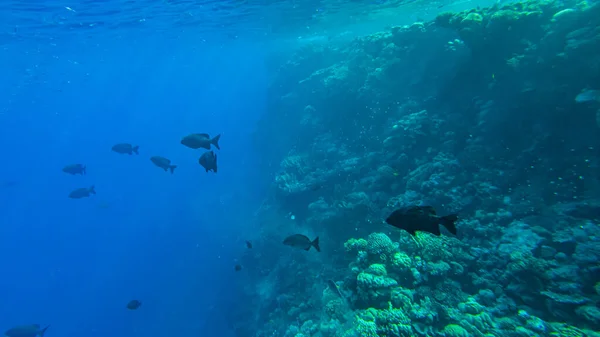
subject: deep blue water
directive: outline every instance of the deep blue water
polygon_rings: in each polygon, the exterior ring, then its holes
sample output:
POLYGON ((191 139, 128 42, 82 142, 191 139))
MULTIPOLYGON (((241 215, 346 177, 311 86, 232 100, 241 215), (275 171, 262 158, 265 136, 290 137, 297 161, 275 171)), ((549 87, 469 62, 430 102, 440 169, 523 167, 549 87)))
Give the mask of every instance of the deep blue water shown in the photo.
POLYGON ((0 49, 0 144, 2 163, 0 170, 0 330, 21 324, 52 324, 46 336, 210 336, 229 336, 228 323, 221 320, 224 303, 231 303, 235 259, 244 248, 243 239, 250 235, 252 219, 247 217, 260 202, 263 192, 254 179, 253 162, 259 158, 250 145, 253 125, 263 111, 267 78, 262 48, 252 41, 228 40, 220 35, 208 40, 194 29, 168 31, 166 24, 158 31, 117 27, 88 30, 52 27, 23 28, 25 36, 12 30, 20 19, 3 6, 2 17, 13 20, 2 26, 0 49), (197 161, 201 152, 178 144, 182 136, 193 132, 221 133, 218 174, 205 173, 197 161), (178 167, 172 176, 151 164, 149 157, 154 155, 168 156, 178 167), (120 155, 111 151, 112 144, 127 142, 140 146, 140 156, 120 155), (72 189, 94 185, 98 195, 78 200, 66 198, 72 189), (60 171, 64 164, 85 163, 88 171, 86 176, 71 176, 60 171), (124 309, 130 299, 139 299, 143 305, 136 312, 124 309))

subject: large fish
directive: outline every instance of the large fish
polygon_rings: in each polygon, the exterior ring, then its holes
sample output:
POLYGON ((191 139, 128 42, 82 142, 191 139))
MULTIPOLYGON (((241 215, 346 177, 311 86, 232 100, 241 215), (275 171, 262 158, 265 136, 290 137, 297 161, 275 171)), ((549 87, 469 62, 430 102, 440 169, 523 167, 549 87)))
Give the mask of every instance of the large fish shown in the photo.
POLYGON ((211 170, 215 173, 217 173, 217 155, 212 151, 206 151, 199 159, 199 164, 205 168, 206 172, 210 171, 211 170))
POLYGON ((127 154, 132 155, 133 153, 138 154, 139 146, 134 146, 128 143, 119 143, 121 144, 117 144, 112 147, 112 151, 122 154, 127 154))
POLYGON ((452 234, 456 235, 457 231, 455 223, 459 217, 455 214, 452 214, 444 216, 437 216, 434 208, 430 206, 413 206, 396 210, 384 221, 390 225, 405 230, 413 236, 418 231, 431 233, 437 235, 441 235, 439 225, 446 227, 452 234))
POLYGON ((220 150, 218 142, 220 138, 220 134, 211 139, 209 135, 205 133, 197 133, 195 134, 191 134, 186 136, 182 138, 181 143, 182 144, 190 148, 195 149, 203 148, 209 150, 211 149, 211 145, 215 146, 216 148, 220 150))
POLYGON ((292 247, 309 251, 312 246, 319 252, 321 251, 319 244, 319 237, 317 237, 311 241, 307 236, 300 234, 296 234, 286 237, 283 242, 284 244, 292 247))
POLYGON ((92 184, 92 186, 88 188, 79 188, 74 190, 69 194, 69 198, 78 199, 88 197, 96 194, 95 188, 92 184))
POLYGON ((41 329, 39 324, 32 324, 28 325, 17 326, 12 328, 6 331, 4 334, 7 337, 43 337, 45 333, 49 326, 44 327, 46 328, 41 329))
POLYGON ((153 163, 157 166, 164 169, 166 171, 170 170, 171 174, 175 173, 174 172, 174 169, 177 168, 177 165, 171 165, 171 161, 169 159, 159 156, 154 156, 150 158, 153 163))
POLYGON ((64 167, 63 167, 62 171, 73 175, 78 174, 84 175, 87 173, 86 170, 86 166, 81 164, 71 164, 73 165, 68 165, 64 167))

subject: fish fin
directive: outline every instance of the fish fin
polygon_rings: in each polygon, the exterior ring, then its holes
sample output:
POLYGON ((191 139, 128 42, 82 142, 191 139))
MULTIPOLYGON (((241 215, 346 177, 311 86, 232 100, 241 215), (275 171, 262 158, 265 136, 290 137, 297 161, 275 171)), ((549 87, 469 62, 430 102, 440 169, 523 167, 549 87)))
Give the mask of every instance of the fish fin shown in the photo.
POLYGON ((139 151, 139 146, 134 146, 132 149, 133 152, 137 155, 139 155, 138 149, 139 151))
POLYGON ((163 169, 166 173, 167 172, 169 168, 168 167, 164 167, 163 169))
POLYGON ((217 155, 215 154, 214 153, 215 159, 214 172, 217 173, 217 155))
POLYGON ((311 243, 312 247, 313 245, 314 247, 317 251, 317 252, 321 252, 319 244, 319 237, 317 236, 311 243))
POLYGON ((173 174, 175 169, 176 167, 177 169, 177 165, 170 165, 169 167, 171 174, 173 174))
POLYGON ((208 174, 209 170, 207 169, 205 169, 208 174))
POLYGON ((219 133, 218 135, 211 139, 211 144, 213 144, 219 151, 220 149, 218 142, 221 136, 219 133))
POLYGON ((406 229, 406 230, 411 236, 415 236, 416 234, 416 230, 412 229, 406 229))
POLYGON ((308 247, 303 250, 308 251, 309 251, 312 246, 308 246, 308 247))
POLYGON ((195 135, 203 137, 207 138, 210 138, 209 134, 203 133, 199 133, 195 135))
POLYGON ((90 185, 89 192, 90 194, 94 194, 94 195, 96 194, 95 187, 93 184, 91 187, 90 185))
POLYGON ((39 337, 43 337, 46 331, 50 326, 49 324, 48 326, 47 326, 43 329, 39 331, 39 337))
POLYGON ((82 175, 88 174, 87 173, 86 166, 83 166, 82 171, 82 175))
POLYGON ((457 229, 455 223, 458 219, 458 215, 456 214, 451 214, 440 218, 441 224, 450 232, 455 235, 457 234, 457 229))

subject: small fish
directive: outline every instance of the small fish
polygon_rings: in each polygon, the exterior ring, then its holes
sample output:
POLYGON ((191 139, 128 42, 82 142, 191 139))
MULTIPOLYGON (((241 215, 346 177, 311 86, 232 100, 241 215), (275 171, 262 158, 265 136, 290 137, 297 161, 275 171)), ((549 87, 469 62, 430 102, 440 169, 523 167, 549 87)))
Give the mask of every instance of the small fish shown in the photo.
POLYGON ((600 102, 600 90, 596 90, 586 89, 579 94, 575 97, 575 101, 578 103, 592 102, 593 101, 600 102))
POLYGON ((84 175, 87 173, 86 170, 86 166, 81 164, 71 164, 73 165, 68 165, 64 167, 63 167, 62 171, 73 175, 78 174, 84 175))
POLYGON ((199 164, 205 168, 206 172, 208 172, 211 170, 215 173, 217 173, 217 155, 212 151, 206 151, 199 159, 199 164))
POLYGON ((220 150, 219 144, 218 143, 221 135, 220 134, 211 139, 209 135, 205 133, 198 133, 192 134, 186 136, 182 138, 181 143, 182 144, 190 148, 195 149, 203 148, 209 150, 211 149, 211 144, 220 150))
POLYGON ((238 264, 236 264, 234 268, 235 271, 237 272, 242 270, 242 266, 238 264))
POLYGON ((452 214, 440 217, 436 215, 436 212, 434 208, 430 206, 413 206, 396 210, 384 221, 390 225, 405 230, 412 235, 415 235, 415 232, 419 231, 431 233, 439 236, 441 234, 439 226, 440 224, 447 228, 452 234, 456 235, 457 231, 455 223, 458 218, 457 214, 452 214))
POLYGON ((139 146, 134 146, 128 143, 119 143, 121 144, 117 144, 112 147, 112 151, 122 154, 127 154, 132 155, 133 153, 138 154, 139 146))
POLYGON ((341 298, 344 298, 339 288, 335 282, 333 280, 329 279, 328 278, 327 283, 328 287, 334 292, 341 298))
POLYGON ((159 156, 154 156, 149 159, 158 167, 165 169, 163 170, 166 171, 170 170, 171 174, 175 173, 174 172, 174 169, 177 168, 177 165, 171 165, 171 161, 169 159, 159 156))
POLYGON ((96 194, 95 188, 93 185, 88 188, 79 188, 74 190, 69 194, 69 198, 78 199, 88 197, 96 194))
POLYGON ((245 241, 246 243, 246 245, 248 249, 252 249, 253 247, 252 243, 249 241, 245 241))
POLYGON ((308 251, 313 247, 319 252, 321 251, 319 245, 319 237, 316 237, 312 242, 307 236, 300 234, 294 234, 284 239, 283 244, 308 251))
POLYGON ((35 336, 43 337, 46 331, 49 327, 49 325, 44 328, 45 329, 40 329, 40 324, 33 324, 29 325, 16 326, 10 329, 5 332, 3 336, 10 337, 37 337, 35 336))
POLYGON ((131 301, 127 303, 126 308, 130 310, 134 310, 138 309, 141 305, 142 303, 140 301, 136 300, 131 300, 131 301))

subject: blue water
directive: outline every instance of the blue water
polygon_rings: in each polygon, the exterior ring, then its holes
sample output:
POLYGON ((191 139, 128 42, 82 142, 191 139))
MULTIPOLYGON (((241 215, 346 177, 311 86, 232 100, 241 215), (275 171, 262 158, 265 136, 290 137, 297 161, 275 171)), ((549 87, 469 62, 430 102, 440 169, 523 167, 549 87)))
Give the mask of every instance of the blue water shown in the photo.
POLYGON ((0 38, 0 147, 1 151, 0 184, 0 331, 21 324, 52 324, 45 336, 210 336, 229 336, 229 323, 222 320, 225 303, 232 302, 236 258, 244 248, 244 239, 252 234, 252 219, 246 216, 260 204, 264 188, 255 182, 253 163, 261 158, 251 145, 253 127, 264 109, 267 77, 263 50, 253 40, 230 40, 218 33, 207 40, 206 27, 180 29, 167 21, 141 29, 110 23, 123 17, 103 14, 104 27, 84 28, 76 22, 42 25, 45 17, 55 18, 63 3, 45 7, 50 2, 40 1, 40 7, 9 12, 11 4, 1 8, 3 23, 0 38), (196 162, 201 153, 178 144, 182 136, 193 132, 221 133, 218 174, 206 173, 196 162), (153 154, 167 157, 178 166, 173 176, 154 166, 149 159, 153 154), (111 151, 112 144, 127 142, 140 146, 140 156, 121 155, 111 151), (78 200, 66 198, 72 189, 94 185, 98 195, 78 200), (63 166, 74 163, 87 164, 87 176, 71 176, 60 171, 63 166), (143 305, 136 312, 124 309, 130 299, 139 299, 143 305))

